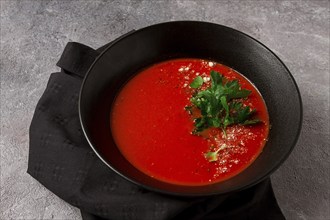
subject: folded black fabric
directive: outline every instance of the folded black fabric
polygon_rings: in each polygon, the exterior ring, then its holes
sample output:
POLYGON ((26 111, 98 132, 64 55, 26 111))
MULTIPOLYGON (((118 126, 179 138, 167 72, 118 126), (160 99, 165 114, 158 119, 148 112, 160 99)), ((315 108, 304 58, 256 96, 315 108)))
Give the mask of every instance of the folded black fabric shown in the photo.
POLYGON ((78 98, 83 76, 96 57, 105 47, 103 47, 97 51, 78 43, 71 42, 67 46, 58 64, 62 68, 61 72, 51 74, 46 90, 38 103, 30 126, 30 141, 28 173, 56 195, 72 205, 81 209, 81 213, 84 220, 120 219, 135 219, 139 220, 158 219, 216 219, 223 220, 227 219, 280 220, 285 219, 278 206, 271 186, 270 178, 248 189, 235 193, 222 196, 195 198, 186 198, 176 197, 160 194, 143 189, 129 182, 116 174, 105 165, 94 153, 89 146, 81 130, 78 113, 78 98))

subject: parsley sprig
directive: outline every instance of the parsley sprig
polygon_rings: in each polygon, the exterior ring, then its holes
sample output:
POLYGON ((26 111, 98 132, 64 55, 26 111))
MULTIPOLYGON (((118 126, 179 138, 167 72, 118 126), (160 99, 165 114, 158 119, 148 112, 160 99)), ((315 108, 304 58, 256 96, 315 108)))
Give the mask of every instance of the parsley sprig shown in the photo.
MULTIPOLYGON (((191 113, 193 109, 197 109, 201 112, 199 117, 194 118, 194 127, 193 134, 198 134, 208 128, 221 128, 226 138, 226 127, 237 124, 246 125, 253 125, 259 123, 259 119, 253 117, 256 111, 248 106, 244 106, 242 100, 243 98, 247 98, 251 93, 251 91, 246 89, 242 89, 241 86, 237 80, 227 80, 218 72, 213 70, 210 72, 211 84, 204 89, 202 89, 204 82, 201 76, 197 76, 190 85, 191 88, 195 89, 195 94, 190 99, 191 105, 186 107, 186 110, 191 113)), ((216 160, 215 158, 219 151, 219 150, 212 152, 208 152, 207 155, 211 162, 216 160)))

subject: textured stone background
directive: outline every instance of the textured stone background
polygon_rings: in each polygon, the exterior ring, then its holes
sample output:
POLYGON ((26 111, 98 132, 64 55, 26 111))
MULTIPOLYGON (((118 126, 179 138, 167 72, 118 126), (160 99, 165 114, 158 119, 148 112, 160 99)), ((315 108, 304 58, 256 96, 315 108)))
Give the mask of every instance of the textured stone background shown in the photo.
POLYGON ((300 88, 304 109, 304 121, 300 139, 290 157, 272 177, 275 192, 280 205, 287 219, 330 219, 329 194, 330 179, 329 174, 329 6, 329 1, 272 1, 268 0, 242 1, 201 0, 189 1, 180 0, 156 1, 149 0, 129 1, 83 1, 67 0, 57 1, 1 0, 1 137, 0 141, 1 151, 1 188, 0 219, 81 219, 78 209, 67 204, 55 196, 27 174, 28 148, 28 129, 37 102, 44 90, 50 73, 59 70, 55 65, 67 41, 77 41, 96 48, 131 30, 170 20, 199 20, 213 22, 229 26, 242 31, 256 38, 271 48, 284 62, 292 72, 300 88))

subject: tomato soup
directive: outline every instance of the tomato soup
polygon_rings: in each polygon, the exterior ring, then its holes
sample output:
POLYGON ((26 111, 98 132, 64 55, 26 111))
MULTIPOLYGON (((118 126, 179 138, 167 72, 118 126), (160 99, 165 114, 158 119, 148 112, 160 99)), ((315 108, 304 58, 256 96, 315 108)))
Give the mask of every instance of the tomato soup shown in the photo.
POLYGON ((110 122, 112 135, 118 148, 127 160, 138 169, 148 175, 159 180, 175 184, 186 185, 205 185, 225 180, 238 174, 248 167, 260 154, 267 140, 269 128, 269 120, 266 106, 259 92, 246 78, 234 70, 224 65, 210 61, 198 59, 176 59, 159 63, 149 67, 140 72, 128 82, 120 91, 112 107, 110 122), (254 125, 234 125, 226 127, 226 135, 221 129, 209 128, 206 135, 194 135, 192 132, 194 128, 194 120, 184 107, 191 105, 190 100, 194 92, 190 85, 196 76, 201 76, 205 82, 210 81, 210 70, 220 72, 226 80, 232 80, 237 79, 242 89, 247 89, 252 92, 247 98, 240 100, 246 105, 256 110, 256 115, 262 122, 254 125), (205 153, 215 146, 225 146, 220 149, 218 159, 211 162, 205 158, 205 153))

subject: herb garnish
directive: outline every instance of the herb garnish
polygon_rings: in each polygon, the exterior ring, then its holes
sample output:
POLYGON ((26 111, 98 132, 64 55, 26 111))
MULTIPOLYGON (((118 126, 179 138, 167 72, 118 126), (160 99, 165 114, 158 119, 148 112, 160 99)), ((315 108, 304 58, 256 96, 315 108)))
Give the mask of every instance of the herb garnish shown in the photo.
POLYGON ((224 149, 228 147, 227 146, 226 144, 222 144, 216 151, 209 151, 204 154, 205 158, 210 162, 214 162, 218 160, 218 155, 219 151, 224 149))
MULTIPOLYGON (((204 89, 200 89, 204 83, 202 76, 197 76, 190 85, 191 88, 195 89, 195 93, 190 99, 191 105, 184 108, 191 114, 194 108, 200 111, 200 116, 193 119, 195 128, 192 133, 197 135, 204 130, 210 128, 221 128, 225 137, 226 137, 226 128, 231 125, 239 124, 244 125, 253 125, 258 123, 261 121, 256 118, 252 118, 256 111, 248 106, 244 106, 242 102, 242 98, 247 98, 251 93, 251 91, 246 89, 242 89, 238 81, 239 80, 227 80, 218 72, 212 70, 210 73, 211 77, 211 84, 204 89)), ((221 149, 221 146, 219 149, 213 152, 212 151, 205 153, 205 158, 212 162, 217 160, 218 153, 221 149)))
POLYGON ((203 80, 201 76, 197 76, 190 85, 191 88, 198 88, 203 84, 203 80))

